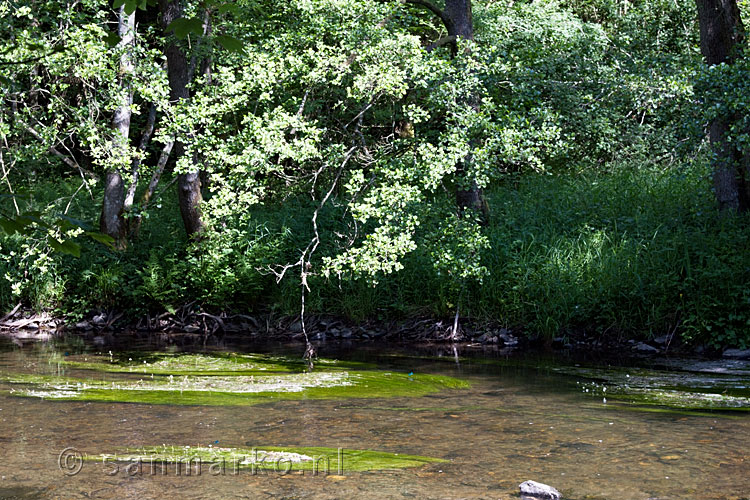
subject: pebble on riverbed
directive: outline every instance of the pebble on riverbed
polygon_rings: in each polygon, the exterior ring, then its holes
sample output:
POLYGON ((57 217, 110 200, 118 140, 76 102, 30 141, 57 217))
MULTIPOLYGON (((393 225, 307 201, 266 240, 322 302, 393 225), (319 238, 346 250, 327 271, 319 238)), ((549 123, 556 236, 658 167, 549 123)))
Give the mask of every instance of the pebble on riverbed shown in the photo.
POLYGON ((559 491, 552 487, 545 484, 529 480, 519 485, 521 498, 525 500, 561 500, 562 496, 559 491))

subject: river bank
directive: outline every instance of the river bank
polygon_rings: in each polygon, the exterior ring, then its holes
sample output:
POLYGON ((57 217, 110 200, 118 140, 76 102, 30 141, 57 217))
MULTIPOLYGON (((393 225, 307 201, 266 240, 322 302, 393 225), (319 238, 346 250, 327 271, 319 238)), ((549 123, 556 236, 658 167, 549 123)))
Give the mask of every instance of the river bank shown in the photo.
POLYGON ((363 344, 378 345, 458 345, 469 348, 489 349, 509 354, 520 352, 565 352, 577 355, 586 353, 637 357, 664 356, 698 356, 710 359, 750 359, 750 351, 727 346, 720 348, 713 346, 684 344, 673 332, 647 339, 637 339, 580 330, 552 338, 539 336, 520 328, 509 328, 495 323, 456 316, 452 319, 416 318, 402 320, 357 322, 333 316, 311 315, 305 318, 304 328, 299 316, 279 315, 271 313, 252 315, 221 312, 209 313, 191 303, 174 311, 143 317, 134 322, 126 320, 123 313, 115 311, 91 313, 80 321, 72 323, 44 312, 36 313, 18 307, 0 320, 0 335, 16 339, 40 340, 68 335, 78 336, 99 345, 112 345, 118 338, 159 339, 162 344, 204 342, 208 339, 226 339, 232 341, 302 343, 308 341, 315 346, 363 344))

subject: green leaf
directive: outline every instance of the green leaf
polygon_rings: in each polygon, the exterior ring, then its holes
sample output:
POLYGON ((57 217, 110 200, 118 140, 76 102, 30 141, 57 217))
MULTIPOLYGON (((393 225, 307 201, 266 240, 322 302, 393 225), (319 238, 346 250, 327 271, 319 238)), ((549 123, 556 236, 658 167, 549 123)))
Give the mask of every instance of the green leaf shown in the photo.
POLYGON ((126 0, 124 4, 124 9, 125 13, 129 15, 133 13, 138 8, 140 1, 141 0, 126 0))
POLYGON ((115 248, 113 246, 115 239, 110 236, 103 233, 97 232, 86 232, 85 234, 89 237, 96 241, 105 245, 111 248, 115 248))
MULTIPOLYGON (((4 198, 27 199, 29 198, 29 195, 24 193, 18 193, 18 192, 14 194, 1 193, 0 195, 0 199, 4 198)), ((0 81, 2 81, 3 77, 0 77, 0 81)))
POLYGON ((118 34, 111 32, 104 37, 104 41, 106 42, 109 47, 114 47, 121 41, 121 37, 118 34))
POLYGON ((233 37, 225 35, 218 35, 215 40, 225 49, 231 52, 244 52, 244 46, 243 42, 233 37))
POLYGON ((0 217, 0 228, 2 228, 4 232, 10 235, 17 233, 21 234, 25 234, 25 226, 24 226, 13 219, 3 218, 5 217, 0 217))
POLYGON ((68 254, 73 256, 77 258, 80 257, 80 246, 71 240, 66 240, 61 243, 54 238, 50 236, 47 239, 48 243, 52 249, 58 252, 68 254))
POLYGON ((119 9, 121 7, 125 4, 127 0, 113 0, 112 7, 115 10, 119 9))
POLYGON ((61 251, 62 245, 62 244, 55 239, 50 236, 50 237, 47 238, 48 243, 53 250, 57 251, 61 251))
POLYGON ((37 211, 29 211, 31 212, 26 212, 16 218, 17 222, 25 226, 28 226, 32 224, 36 224, 47 229, 52 229, 52 227, 41 219, 41 213, 37 211))
POLYGON ((81 220, 64 215, 59 215, 58 217, 61 221, 65 221, 76 227, 89 231, 92 229, 89 224, 81 220))
POLYGON ((75 256, 73 257, 79 258, 81 253, 81 246, 71 240, 65 240, 61 246, 63 252, 75 256))
POLYGON ((182 39, 186 38, 188 34, 193 33, 197 35, 203 35, 203 24, 201 20, 197 18, 179 18, 171 22, 166 29, 168 31, 173 31, 175 35, 178 39, 182 39))
POLYGON ((238 6, 234 3, 225 3, 220 5, 219 4, 218 10, 220 14, 224 14, 229 12, 234 14, 238 14, 240 10, 238 6))

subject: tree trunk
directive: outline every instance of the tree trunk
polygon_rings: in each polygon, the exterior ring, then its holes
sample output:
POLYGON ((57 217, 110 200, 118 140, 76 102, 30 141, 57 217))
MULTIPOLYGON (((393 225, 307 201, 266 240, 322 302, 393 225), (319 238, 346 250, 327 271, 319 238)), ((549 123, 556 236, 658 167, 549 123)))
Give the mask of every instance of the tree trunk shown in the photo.
MULTIPOLYGON (((470 153, 460 163, 457 167, 459 185, 456 189, 456 202, 460 210, 472 209, 486 222, 488 215, 488 207, 482 191, 478 186, 475 177, 471 174, 473 158, 470 153)), ((456 41, 452 43, 452 49, 453 57, 457 56, 458 40, 473 40, 474 36, 473 25, 472 7, 471 0, 446 0, 443 20, 449 35, 456 41)), ((466 103, 475 112, 479 111, 478 97, 471 95, 466 103)))
MULTIPOLYGON (((747 160, 729 138, 730 127, 737 118, 730 116, 716 118, 709 126, 709 139, 713 155, 713 181, 716 198, 721 210, 726 211, 744 212, 750 209, 750 194, 746 168, 747 160)), ((701 50, 707 65, 733 64, 744 43, 745 34, 736 0, 696 0, 700 27, 701 50)))
POLYGON ((100 231, 114 238, 116 248, 123 249, 127 246, 127 225, 124 216, 124 207, 125 197, 124 184, 120 170, 130 164, 129 139, 131 116, 131 107, 133 100, 133 95, 129 79, 134 70, 131 49, 134 42, 135 20, 135 12, 126 15, 123 5, 119 10, 118 33, 121 39, 118 45, 123 49, 120 61, 119 77, 122 96, 118 107, 114 113, 112 125, 113 129, 111 164, 105 175, 104 193, 100 221, 100 231))
POLYGON ((473 40, 474 36, 473 27, 473 21, 471 0, 446 0, 444 13, 448 22, 444 23, 448 31, 448 35, 468 40, 473 40))
POLYGON ((134 204, 138 181, 140 176, 140 167, 147 148, 154 131, 156 121, 157 109, 155 104, 149 105, 149 112, 145 126, 141 136, 141 139, 137 148, 137 155, 132 159, 131 170, 131 175, 130 184, 126 192, 123 207, 124 212, 129 214, 134 204))
MULTIPOLYGON (((197 169, 193 164, 188 172, 177 175, 179 207, 186 232, 189 237, 199 236, 204 230, 200 209, 200 205, 202 201, 200 177, 197 169)), ((170 101, 174 104, 190 97, 187 86, 189 82, 189 62, 186 55, 175 38, 168 34, 168 39, 165 51, 170 92, 170 101)), ((162 17, 162 24, 165 29, 173 21, 183 16, 183 8, 181 0, 158 0, 162 17)), ((184 144, 177 139, 174 144, 174 152, 176 161, 183 157, 185 152, 184 144)))

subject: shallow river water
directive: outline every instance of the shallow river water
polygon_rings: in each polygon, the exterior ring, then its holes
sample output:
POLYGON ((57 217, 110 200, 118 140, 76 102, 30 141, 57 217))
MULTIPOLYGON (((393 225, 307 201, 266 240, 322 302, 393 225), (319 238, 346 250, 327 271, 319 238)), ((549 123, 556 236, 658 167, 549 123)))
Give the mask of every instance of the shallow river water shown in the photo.
MULTIPOLYGON (((742 411, 684 411, 655 406, 644 407, 587 393, 576 376, 539 367, 575 364, 569 360, 508 359, 497 353, 485 353, 468 360, 465 352, 459 361, 435 348, 383 351, 322 349, 322 355, 375 362, 378 369, 409 373, 449 375, 469 381, 470 388, 446 390, 422 396, 367 399, 305 399, 269 402, 251 406, 190 406, 55 400, 16 396, 8 374, 60 372, 60 367, 50 360, 68 357, 80 359, 98 348, 60 342, 19 346, 0 339, 0 403, 0 498, 217 498, 326 498, 337 499, 518 498, 518 484, 529 479, 553 485, 568 499, 644 500, 649 499, 738 499, 750 497, 750 413, 742 411), (123 447, 155 446, 161 444, 228 447, 273 446, 318 446, 348 450, 373 450, 433 457, 448 460, 409 469, 313 474, 226 470, 224 474, 178 474, 172 469, 130 471, 96 462, 84 462, 79 473, 70 476, 60 466, 60 451, 72 446, 84 454, 99 454, 123 447)), ((70 369, 64 375, 103 378, 103 374, 70 369)), ((272 348, 276 351, 299 357, 299 346, 272 348)), ((266 350, 270 347, 230 347, 235 352, 266 350)))

